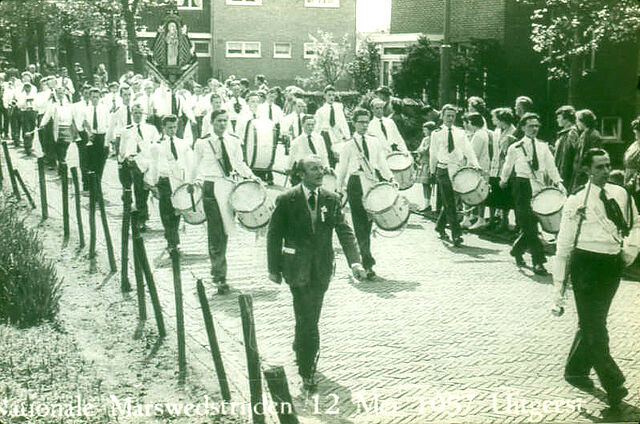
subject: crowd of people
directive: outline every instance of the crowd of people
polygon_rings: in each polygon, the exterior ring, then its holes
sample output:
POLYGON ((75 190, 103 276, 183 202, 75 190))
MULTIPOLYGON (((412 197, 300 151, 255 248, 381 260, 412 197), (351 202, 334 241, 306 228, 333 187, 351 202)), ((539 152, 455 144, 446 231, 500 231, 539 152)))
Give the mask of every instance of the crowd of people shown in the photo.
MULTIPOLYGON (((419 213, 437 213, 436 235, 458 247, 463 244, 463 230, 511 231, 509 213, 514 211, 517 237, 510 252, 518 266, 525 266, 524 253, 531 253, 534 274, 547 275, 545 253, 531 200, 544 188, 553 187, 564 194, 581 193, 586 206, 585 184, 604 194, 611 168, 593 112, 566 105, 556 109, 558 134, 551 144, 537 138, 542 122, 530 97, 518 96, 513 107, 488 108, 481 97, 469 97, 465 110, 450 104, 437 110, 410 99, 395 99, 387 86, 367 95, 353 108, 343 105, 334 86, 324 88, 322 105, 307 105, 303 89, 271 87, 261 74, 252 80, 230 77, 223 83, 211 77, 204 87, 193 81, 174 90, 159 81, 130 72, 111 82, 103 65, 93 74, 92 85, 77 76, 85 73, 78 67, 74 83, 65 68, 44 77, 32 67, 20 73, 14 68, 0 74, 0 135, 39 157, 56 173, 67 172, 69 150, 78 150, 84 192, 88 192, 90 173, 100 182, 109 156, 116 160, 123 189, 132 189, 144 232, 149 215, 147 203, 150 192, 158 197, 160 214, 169 251, 179 249, 179 217, 172 199, 178 188, 187 185, 191 194, 199 190, 206 218, 212 281, 221 294, 228 292, 226 250, 236 222, 228 198, 239 180, 274 185, 274 159, 278 145, 285 146, 287 183, 295 188, 278 198, 268 232, 269 278, 278 283, 284 278, 292 289, 296 319, 296 334, 294 348, 305 386, 312 387, 319 346, 318 323, 323 296, 330 280, 333 257, 331 241, 334 228, 356 278, 374 280, 376 275, 371 247, 372 217, 362 201, 370 189, 381 181, 398 187, 397 176, 386 159, 397 151, 413 158, 417 170, 415 182, 423 186, 424 201, 419 213), (456 174, 462 169, 472 168, 490 188, 486 200, 467 209, 456 190, 456 174), (341 213, 345 199, 349 206, 353 232, 341 213), (321 190, 327 175, 334 177, 332 190, 321 190)), ((574 247, 589 252, 580 257, 581 263, 608 262, 599 255, 617 255, 616 241, 638 223, 628 222, 638 211, 618 213, 617 219, 597 208, 595 218, 589 211, 576 230, 569 223, 585 213, 571 196, 571 215, 565 211, 558 241, 562 258, 574 247), (605 236, 592 228, 603 220, 605 236), (598 236, 613 238, 599 245, 598 236)), ((612 403, 624 397, 623 377, 609 356, 602 334, 606 334, 606 313, 588 319, 579 308, 580 330, 567 369, 567 381, 584 386, 591 365, 602 375, 612 403), (584 359, 594 349, 590 362, 584 359)), ((640 201, 640 118, 632 122, 635 138, 624 157, 625 171, 621 182, 636 201, 624 199, 619 188, 606 189, 622 211, 640 201)), ((557 287, 564 285, 565 269, 577 266, 567 263, 555 278, 557 287)), ((620 276, 611 280, 606 296, 609 304, 620 276)), ((582 306, 596 302, 591 294, 575 299, 582 306)), ((585 274, 575 269, 573 276, 585 274)))

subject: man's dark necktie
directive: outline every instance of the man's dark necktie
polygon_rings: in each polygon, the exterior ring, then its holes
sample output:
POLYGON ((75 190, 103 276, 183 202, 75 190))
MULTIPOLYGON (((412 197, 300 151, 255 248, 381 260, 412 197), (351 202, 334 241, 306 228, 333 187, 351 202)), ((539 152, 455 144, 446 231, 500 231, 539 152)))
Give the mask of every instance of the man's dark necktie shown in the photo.
POLYGON ((269 114, 268 116, 269 120, 273 120, 273 114, 272 110, 273 106, 269 104, 269 114))
POLYGON ((535 139, 532 139, 532 150, 533 154, 532 161, 532 167, 534 171, 537 171, 539 169, 539 165, 536 148, 536 144, 535 139))
POLYGON ((301 115, 299 114, 297 114, 298 127, 296 136, 300 135, 302 132, 302 128, 301 115))
POLYGON ((238 97, 235 97, 234 109, 235 113, 240 113, 241 109, 241 105, 240 105, 238 97))
POLYGON ((624 237, 629 236, 630 229, 628 226, 620 208, 616 201, 613 199, 608 199, 605 192, 604 188, 600 191, 599 199, 603 202, 607 218, 613 222, 624 237))
POLYGON ((384 123, 382 119, 379 119, 380 123, 381 130, 386 140, 387 139, 388 139, 387 131, 385 127, 384 123))
POLYGON ((314 190, 310 195, 308 199, 308 203, 309 207, 312 211, 314 211, 316 207, 316 194, 314 190))
POLYGON ((330 115, 329 122, 331 127, 334 127, 336 122, 335 119, 335 112, 333 104, 330 104, 330 115))
POLYGON ((317 152, 313 143, 312 144, 312 139, 310 133, 307 137, 308 143, 310 149, 314 155, 318 153, 317 152))
POLYGON ((231 165, 229 157, 225 146, 223 141, 221 137, 219 137, 219 142, 221 147, 223 163, 223 171, 225 174, 225 176, 228 176, 232 168, 231 165))
POLYGON ((177 100, 175 94, 176 93, 172 93, 171 98, 171 111, 172 115, 176 115, 177 117, 178 109, 177 100))
POLYGON ((94 105, 93 112, 93 118, 92 129, 96 132, 98 128, 97 109, 96 105, 95 107, 94 105))
MULTIPOLYGON (((141 129, 140 124, 138 124, 137 127, 137 131, 139 135, 141 140, 144 140, 141 129)), ((141 151, 140 146, 139 148, 139 143, 136 144, 137 149, 137 153, 140 153, 141 151)))
POLYGON ((171 152, 175 160, 179 159, 178 158, 177 151, 174 142, 173 137, 170 138, 171 152))
POLYGON ((493 140, 491 136, 489 136, 488 147, 488 149, 489 159, 492 160, 494 153, 494 151, 493 140))
POLYGON ((362 140, 362 146, 364 154, 367 160, 369 160, 370 159, 369 154, 369 152, 367 144, 365 139, 363 135, 362 140))
POLYGON ((447 138, 448 136, 448 151, 449 153, 453 152, 454 148, 454 143, 453 136, 451 128, 449 128, 447 138))
POLYGON ((130 125, 131 123, 131 109, 128 105, 127 107, 127 125, 130 125))

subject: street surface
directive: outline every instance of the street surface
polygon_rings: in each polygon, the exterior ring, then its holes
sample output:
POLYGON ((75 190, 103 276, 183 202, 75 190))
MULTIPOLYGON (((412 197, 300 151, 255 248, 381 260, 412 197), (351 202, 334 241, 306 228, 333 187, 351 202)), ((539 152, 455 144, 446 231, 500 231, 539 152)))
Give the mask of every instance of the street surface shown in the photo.
MULTIPOLYGON (((304 397, 294 363, 292 344, 294 323, 291 296, 286 285, 276 285, 267 279, 265 236, 241 230, 229 240, 228 255, 230 294, 218 297, 210 283, 206 287, 234 400, 247 400, 249 392, 237 294, 244 293, 252 295, 258 345, 263 368, 284 364, 296 410, 302 422, 355 423, 450 423, 639 421, 640 369, 640 283, 623 281, 611 308, 609 323, 612 354, 625 374, 630 393, 619 416, 608 416, 602 390, 599 399, 569 386, 562 378, 563 367, 576 327, 577 317, 572 299, 563 318, 550 315, 551 277, 537 277, 528 269, 519 270, 508 253, 508 245, 492 243, 467 233, 464 247, 457 249, 438 240, 432 222, 414 214, 403 233, 375 237, 372 242, 378 280, 362 282, 353 279, 338 248, 336 274, 326 295, 320 323, 321 339, 317 397, 304 397)), ((214 395, 219 391, 195 288, 196 278, 208 278, 209 266, 205 226, 187 226, 181 231, 182 275, 185 302, 188 362, 193 372, 188 378, 201 378, 214 395)), ((152 218, 144 239, 164 310, 170 342, 175 344, 175 310, 171 269, 156 200, 150 203, 152 218)), ((121 188, 114 159, 108 161, 103 184, 111 233, 120 267, 121 188)), ((36 162, 11 148, 14 164, 20 171, 39 207, 36 162)), ((49 182, 50 219, 61 223, 60 180, 49 182)), ((98 271, 108 274, 108 263, 98 214, 98 271)), ((77 244, 74 203, 70 198, 71 249, 77 244)), ((101 290, 120 291, 119 273, 101 290)), ((85 235, 88 242, 88 197, 83 197, 85 235)), ((417 185, 407 193, 411 201, 418 204, 420 189, 417 185)), ((148 325, 155 326, 150 302, 148 325)), ((130 281, 136 287, 131 261, 130 281)), ((269 194, 275 197, 279 191, 271 189, 269 194)), ((126 302, 136 302, 133 294, 126 302)))

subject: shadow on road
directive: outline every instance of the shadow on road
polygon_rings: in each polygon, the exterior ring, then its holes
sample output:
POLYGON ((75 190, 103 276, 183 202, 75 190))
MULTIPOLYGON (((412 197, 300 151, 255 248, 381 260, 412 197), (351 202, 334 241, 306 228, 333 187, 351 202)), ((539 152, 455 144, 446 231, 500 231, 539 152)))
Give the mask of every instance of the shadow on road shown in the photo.
POLYGON ((409 291, 415 291, 419 284, 418 282, 413 281, 393 280, 380 277, 376 277, 376 279, 371 281, 359 281, 351 277, 349 279, 349 284, 358 290, 362 292, 375 294, 379 297, 387 299, 393 298, 395 297, 394 293, 409 291))
MULTIPOLYGON (((613 408, 607 407, 601 410, 601 416, 593 415, 583 409, 580 413, 581 416, 593 422, 602 423, 623 423, 640 422, 640 408, 623 401, 618 408, 613 408)), ((596 389, 596 391, 591 394, 599 400, 606 403, 607 399, 606 392, 600 389, 596 389)))
POLYGON ((298 415, 304 417, 319 419, 324 423, 335 424, 349 424, 353 422, 345 417, 354 413, 356 409, 355 405, 352 401, 351 391, 345 387, 329 379, 321 373, 316 373, 317 389, 317 393, 308 393, 304 391, 301 395, 294 398, 294 406, 298 415))

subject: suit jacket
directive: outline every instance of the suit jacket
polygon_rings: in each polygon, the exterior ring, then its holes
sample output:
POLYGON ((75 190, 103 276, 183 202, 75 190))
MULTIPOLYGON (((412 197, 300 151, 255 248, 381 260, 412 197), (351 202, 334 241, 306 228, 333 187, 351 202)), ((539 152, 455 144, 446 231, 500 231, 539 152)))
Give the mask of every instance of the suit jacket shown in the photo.
POLYGON ((301 183, 277 197, 276 206, 270 221, 267 238, 267 251, 269 272, 275 274, 282 273, 289 286, 304 286, 310 284, 319 284, 326 289, 334 272, 333 233, 335 229, 349 265, 362 262, 354 234, 350 226, 346 223, 338 196, 322 188, 318 189, 318 201, 316 225, 314 232, 306 197, 301 183))

